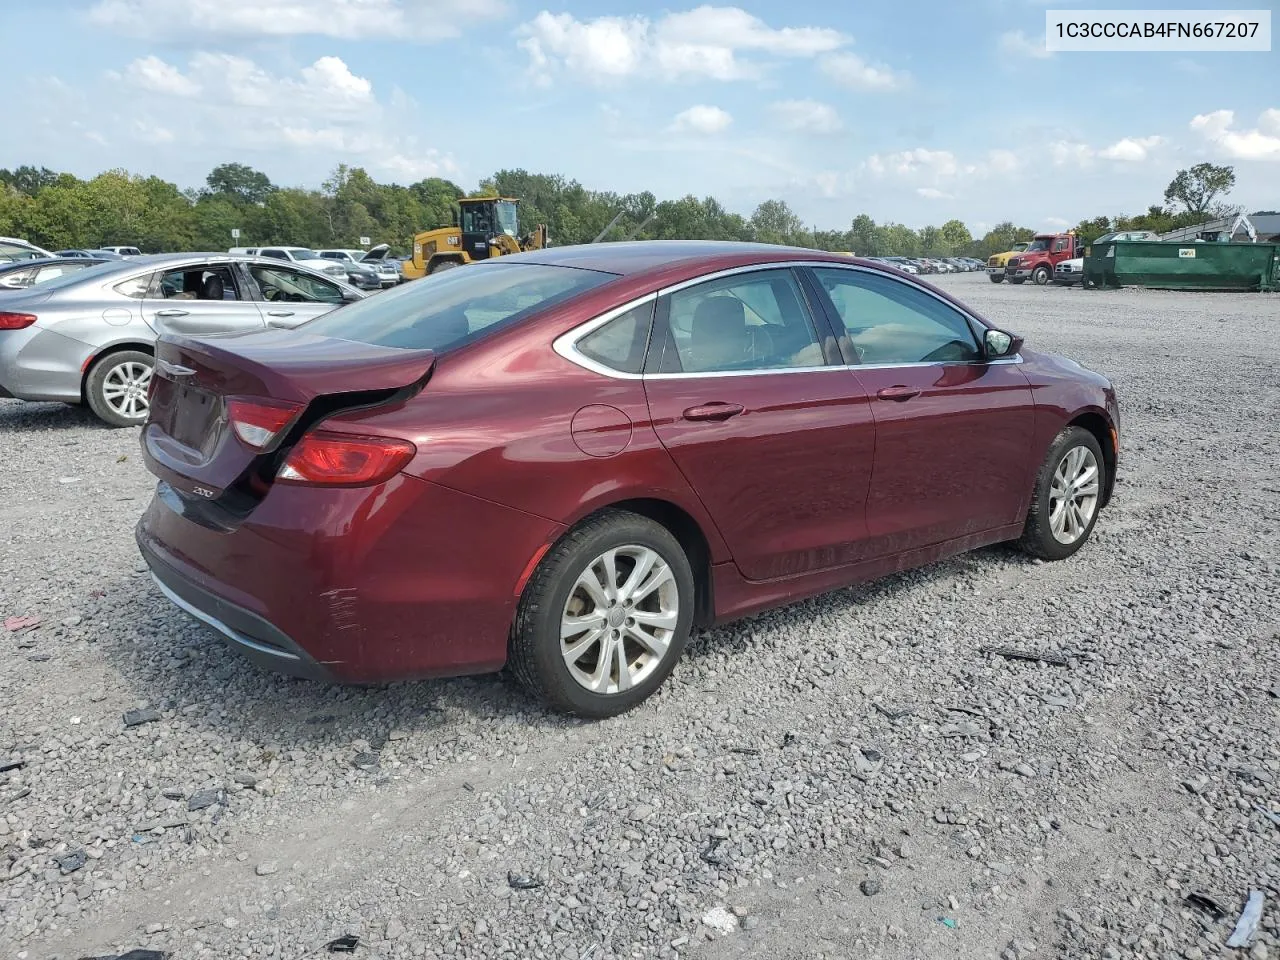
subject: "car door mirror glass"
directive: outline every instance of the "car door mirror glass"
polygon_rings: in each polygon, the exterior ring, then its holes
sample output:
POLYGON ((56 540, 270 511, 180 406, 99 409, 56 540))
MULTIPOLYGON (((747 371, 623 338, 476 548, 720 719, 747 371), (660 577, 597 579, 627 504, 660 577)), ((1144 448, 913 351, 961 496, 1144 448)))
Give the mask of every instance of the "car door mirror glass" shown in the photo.
POLYGON ((1010 334, 1004 331, 996 329, 988 329, 984 335, 984 343, 987 359, 998 359, 1010 356, 1016 353, 1022 346, 1022 338, 1010 334))

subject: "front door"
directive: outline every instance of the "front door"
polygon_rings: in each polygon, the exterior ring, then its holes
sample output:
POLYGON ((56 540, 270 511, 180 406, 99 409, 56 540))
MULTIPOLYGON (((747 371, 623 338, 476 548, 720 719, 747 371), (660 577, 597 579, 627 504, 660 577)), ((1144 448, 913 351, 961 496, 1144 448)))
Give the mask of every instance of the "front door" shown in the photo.
POLYGON ((834 267, 813 271, 844 331, 843 347, 851 354, 852 374, 869 397, 876 424, 876 459, 867 505, 867 526, 874 555, 893 554, 1016 523, 1033 478, 1029 474, 1034 412, 1030 388, 1015 359, 983 362, 973 325, 958 309, 916 284, 875 271, 834 267))
POLYGON ((655 431, 715 522, 743 576, 765 581, 862 559, 866 533, 864 508, 871 476, 875 431, 866 395, 839 360, 828 324, 811 316, 795 274, 788 268, 774 268, 730 275, 681 289, 659 300, 644 384, 655 431))
POLYGON ((227 332, 239 332, 263 329, 264 323, 262 313, 244 288, 242 277, 232 264, 223 262, 189 265, 159 272, 152 280, 142 304, 143 314, 148 324, 159 334, 167 332, 196 336, 227 332))

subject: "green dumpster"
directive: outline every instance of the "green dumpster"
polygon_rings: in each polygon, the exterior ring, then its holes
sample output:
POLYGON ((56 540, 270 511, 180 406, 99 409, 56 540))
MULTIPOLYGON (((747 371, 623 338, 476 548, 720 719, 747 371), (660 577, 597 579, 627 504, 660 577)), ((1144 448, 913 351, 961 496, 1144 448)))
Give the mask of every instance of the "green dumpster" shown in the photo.
POLYGON ((1084 284, 1102 287, 1139 286, 1162 289, 1244 291, 1270 291, 1280 288, 1280 243, 1182 243, 1170 241, 1108 241, 1092 245, 1087 251, 1084 266, 1084 284))

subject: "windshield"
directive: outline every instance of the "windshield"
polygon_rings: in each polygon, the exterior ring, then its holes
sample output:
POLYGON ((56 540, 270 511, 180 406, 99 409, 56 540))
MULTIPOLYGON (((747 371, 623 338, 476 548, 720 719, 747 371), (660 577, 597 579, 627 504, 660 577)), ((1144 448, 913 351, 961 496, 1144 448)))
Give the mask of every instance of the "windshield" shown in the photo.
POLYGON ((518 233, 518 223, 517 204, 509 202, 498 202, 497 209, 498 230, 514 238, 518 233))
POLYGON ((321 258, 340 260, 351 262, 353 259, 350 255, 343 251, 324 251, 320 253, 321 258))
POLYGON ((536 264, 504 264, 498 261, 437 273, 395 290, 344 307, 297 327, 307 333, 386 346, 442 351, 468 344, 504 326, 612 280, 617 275, 593 270, 536 264))
POLYGON ((1032 252, 1049 251, 1052 239, 1042 239, 1038 238, 1027 246, 1025 252, 1032 252))
POLYGON ((289 248, 289 252, 294 258, 299 260, 316 259, 323 259, 320 254, 313 250, 306 248, 289 248))

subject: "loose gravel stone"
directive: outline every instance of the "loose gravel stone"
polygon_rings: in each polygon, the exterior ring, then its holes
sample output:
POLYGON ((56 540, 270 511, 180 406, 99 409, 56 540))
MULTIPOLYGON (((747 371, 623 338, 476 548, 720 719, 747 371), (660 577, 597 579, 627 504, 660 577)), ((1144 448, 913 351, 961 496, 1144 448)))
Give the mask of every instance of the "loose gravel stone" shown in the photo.
POLYGON ((551 716, 498 676, 344 689, 278 677, 249 665, 156 592, 131 533, 154 485, 136 458, 138 430, 106 430, 79 408, 0 400, 0 610, 38 619, 29 629, 0 632, 11 658, 0 674, 0 944, 27 957, 118 956, 129 933, 179 958, 302 957, 347 934, 361 938, 357 955, 394 960, 590 960, 944 956, 949 958, 1218 957, 1250 890, 1263 890, 1267 905, 1245 958, 1265 960, 1280 951, 1280 802, 1280 595, 1280 436, 1274 379, 1280 360, 1280 296, 1007 287, 975 274, 935 278, 993 321, 1027 336, 1028 348, 1058 350, 1115 379, 1122 402, 1120 483, 1088 546, 1065 563, 1035 563, 999 546, 698 633, 663 691, 631 713, 599 724, 551 716), (1206 891, 1229 914, 1220 921, 1183 902, 1188 891, 1206 891), (84 850, 84 865, 64 876, 57 859, 84 850), (884 884, 874 897, 858 891, 863 878, 884 884))

